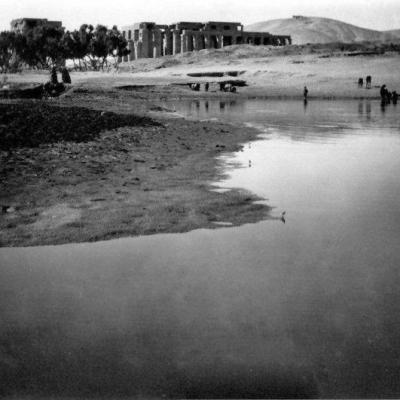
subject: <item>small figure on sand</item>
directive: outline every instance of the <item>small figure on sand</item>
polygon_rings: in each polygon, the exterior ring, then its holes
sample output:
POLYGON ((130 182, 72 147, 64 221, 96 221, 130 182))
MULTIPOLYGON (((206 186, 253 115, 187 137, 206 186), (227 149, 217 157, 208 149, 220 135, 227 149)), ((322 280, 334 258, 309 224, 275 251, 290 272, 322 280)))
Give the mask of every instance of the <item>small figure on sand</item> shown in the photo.
POLYGON ((372 78, 369 74, 366 78, 366 89, 371 89, 371 86, 372 78))
POLYGON ((386 103, 387 93, 388 91, 386 87, 386 84, 383 84, 380 89, 380 94, 382 103, 386 103))
POLYGON ((304 96, 304 100, 307 100, 308 96, 308 90, 307 86, 304 86, 303 94, 304 96))
POLYGON ((61 70, 62 78, 62 82, 64 83, 71 84, 71 78, 68 69, 65 67, 64 66, 61 70))
POLYGON ((65 87, 64 83, 60 82, 58 82, 57 70, 56 66, 51 67, 50 76, 50 80, 43 85, 42 88, 42 95, 45 96, 55 97, 60 95, 61 93, 65 91, 65 87))
POLYGON ((55 66, 53 66, 51 70, 50 79, 51 84, 55 85, 58 84, 57 70, 55 66))
POLYGON ((396 105, 398 100, 398 95, 396 91, 393 91, 392 94, 392 99, 393 105, 396 105))
POLYGON ((207 81, 205 84, 205 91, 208 92, 209 88, 209 84, 207 81))
POLYGON ((190 86, 191 90, 195 91, 199 91, 200 89, 200 84, 198 83, 189 83, 189 88, 190 86))
POLYGON ((358 87, 363 87, 363 79, 361 76, 358 80, 358 87))
POLYGON ((382 85, 380 90, 381 102, 383 104, 390 104, 392 99, 392 94, 387 88, 385 84, 383 85, 382 85))

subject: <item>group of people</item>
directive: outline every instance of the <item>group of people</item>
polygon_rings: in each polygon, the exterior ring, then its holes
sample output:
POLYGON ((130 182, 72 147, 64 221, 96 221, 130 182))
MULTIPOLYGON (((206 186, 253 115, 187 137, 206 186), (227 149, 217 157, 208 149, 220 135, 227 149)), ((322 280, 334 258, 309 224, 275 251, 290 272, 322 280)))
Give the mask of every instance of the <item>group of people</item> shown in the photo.
POLYGON ((60 69, 61 73, 62 82, 59 82, 57 74, 58 70, 54 65, 50 72, 50 80, 43 85, 44 95, 46 96, 55 97, 59 95, 64 92, 66 88, 65 84, 71 84, 71 80, 70 75, 66 67, 63 67, 60 69))
POLYGON ((398 99, 398 95, 396 91, 390 92, 387 88, 385 84, 383 85, 382 85, 380 90, 381 102, 383 104, 389 104, 392 102, 395 106, 397 103, 398 99))
MULTIPOLYGON (((389 104, 391 103, 395 105, 397 104, 398 99, 399 95, 398 94, 395 90, 391 92, 387 89, 386 84, 383 84, 380 89, 381 103, 383 105, 389 104)), ((308 94, 308 89, 305 85, 303 91, 304 101, 307 102, 308 94)), ((367 88, 371 88, 371 76, 367 76, 366 83, 367 81, 367 88)), ((359 87, 363 86, 363 78, 359 78, 359 87)))
MULTIPOLYGON (((200 91, 200 83, 190 83, 189 86, 192 90, 196 91, 200 91)), ((207 93, 209 89, 209 84, 207 81, 204 85, 204 89, 207 93)))
MULTIPOLYGON (((221 82, 219 85, 220 91, 227 92, 236 92, 236 87, 234 84, 225 82, 221 82)), ((194 91, 200 91, 201 87, 200 83, 189 83, 189 87, 194 91)), ((207 93, 209 90, 210 85, 209 82, 206 82, 204 85, 204 89, 207 93)))
POLYGON ((236 92, 236 87, 230 83, 227 83, 224 82, 220 83, 220 90, 226 92, 236 92))
MULTIPOLYGON (((366 77, 366 84, 365 88, 367 89, 371 89, 372 79, 373 78, 369 75, 367 76, 366 77)), ((362 77, 361 76, 358 80, 358 85, 359 87, 363 87, 364 81, 362 77)))

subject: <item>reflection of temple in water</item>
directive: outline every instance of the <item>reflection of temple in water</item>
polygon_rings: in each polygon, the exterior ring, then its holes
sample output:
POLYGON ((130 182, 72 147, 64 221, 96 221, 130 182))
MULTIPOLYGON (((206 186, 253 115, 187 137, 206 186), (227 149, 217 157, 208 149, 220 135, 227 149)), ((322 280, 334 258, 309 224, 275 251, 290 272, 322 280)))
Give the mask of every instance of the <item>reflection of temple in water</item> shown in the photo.
POLYGON ((358 106, 358 113, 360 117, 365 115, 366 119, 369 120, 371 119, 371 104, 370 100, 365 101, 367 102, 361 101, 359 101, 358 106))
POLYGON ((172 55, 205 49, 213 49, 222 48, 226 46, 243 44, 260 45, 268 45, 279 46, 291 44, 291 37, 283 35, 273 35, 267 32, 250 32, 244 31, 242 23, 232 22, 208 22, 204 23, 192 22, 180 22, 170 25, 159 25, 153 22, 142 22, 122 27, 123 36, 128 40, 128 47, 131 52, 128 56, 124 57, 122 61, 132 61, 141 58, 154 58, 166 55, 172 55))
POLYGON ((236 111, 240 105, 242 103, 235 100, 223 101, 225 100, 213 100, 195 99, 197 100, 188 101, 184 106, 188 115, 193 115, 198 118, 215 117, 232 109, 236 111))

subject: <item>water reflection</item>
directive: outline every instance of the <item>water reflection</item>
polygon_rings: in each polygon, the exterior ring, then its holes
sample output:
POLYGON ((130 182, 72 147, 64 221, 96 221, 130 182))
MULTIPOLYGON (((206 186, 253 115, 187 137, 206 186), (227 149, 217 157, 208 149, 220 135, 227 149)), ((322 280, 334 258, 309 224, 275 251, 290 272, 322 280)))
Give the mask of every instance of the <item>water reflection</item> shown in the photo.
POLYGON ((358 106, 358 113, 361 117, 363 115, 364 103, 363 101, 359 101, 358 106))
POLYGON ((372 130, 387 128, 399 130, 397 113, 395 107, 380 106, 380 102, 371 100, 353 101, 294 101, 274 101, 237 99, 228 101, 224 100, 196 100, 185 102, 162 103, 164 107, 175 107, 178 113, 199 119, 221 119, 231 123, 250 123, 254 126, 264 131, 279 130, 281 135, 286 135, 293 140, 308 141, 308 142, 319 141, 329 142, 350 133, 353 128, 352 134, 361 134, 360 125, 365 129, 372 130), (385 120, 380 119, 385 112, 385 120), (355 114, 359 116, 358 120, 354 118, 355 114), (375 124, 379 121, 379 125, 375 124))
POLYGON ((284 316, 280 317, 274 298, 276 291, 263 273, 265 260, 249 269, 249 263, 235 250, 242 241, 241 237, 228 235, 229 247, 224 250, 230 252, 221 260, 217 253, 219 247, 212 244, 221 240, 215 232, 199 231, 184 235, 169 235, 96 244, 2 251, 0 333, 2 357, 0 363, 2 394, 69 396, 129 396, 189 398, 250 398, 279 397, 302 398, 319 396, 319 385, 311 364, 303 359, 295 362, 296 354, 300 357, 304 350, 294 348, 290 338, 283 332, 284 316), (205 257, 204 248, 209 248, 211 257, 205 257), (272 326, 278 323, 280 333, 272 326))
POLYGON ((223 114, 218 101, 199 101, 175 106, 180 112, 195 113, 201 118, 218 115, 233 121, 250 122, 264 133, 260 140, 244 147, 243 152, 225 157, 227 163, 252 167, 232 169, 220 187, 242 187, 270 200, 275 220, 228 229, 196 231, 178 235, 159 235, 91 244, 19 249, 0 249, 0 395, 116 397, 120 396, 213 398, 314 397, 398 397, 400 393, 400 343, 398 339, 400 324, 400 250, 400 183, 395 172, 400 170, 400 135, 394 107, 388 107, 383 119, 378 102, 309 102, 306 114, 303 102, 225 102, 223 114))
POLYGON ((369 122, 371 119, 371 101, 367 100, 366 103, 366 117, 369 122))
POLYGON ((361 121, 364 119, 364 115, 367 122, 371 120, 371 109, 372 111, 371 101, 369 100, 363 101, 365 100, 360 100, 358 104, 358 112, 361 121))

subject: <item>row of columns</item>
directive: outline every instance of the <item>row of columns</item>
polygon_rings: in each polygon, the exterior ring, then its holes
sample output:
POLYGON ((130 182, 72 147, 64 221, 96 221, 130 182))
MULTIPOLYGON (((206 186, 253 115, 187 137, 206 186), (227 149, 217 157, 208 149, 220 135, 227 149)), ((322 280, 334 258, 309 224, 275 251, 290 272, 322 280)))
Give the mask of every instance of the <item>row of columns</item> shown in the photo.
POLYGON ((181 35, 179 32, 173 32, 173 40, 172 53, 164 53, 167 54, 174 54, 183 53, 191 51, 198 51, 203 49, 218 48, 223 48, 223 34, 217 33, 214 35, 208 33, 192 31, 183 31, 181 35))
MULTIPOLYGON (((156 58, 165 55, 173 55, 193 51, 198 51, 203 49, 218 48, 224 48, 224 34, 216 32, 214 33, 184 30, 183 32, 168 29, 164 31, 158 30, 151 31, 147 29, 142 29, 139 37, 134 40, 128 40, 128 49, 131 51, 129 55, 124 57, 122 61, 132 61, 141 58, 156 58)), ((256 36, 236 34, 225 37, 230 44, 234 44, 249 43, 254 44, 256 36)), ((279 36, 270 36, 268 44, 282 45, 291 43, 290 37, 279 36)), ((261 35, 260 40, 262 45, 265 38, 261 35)))

